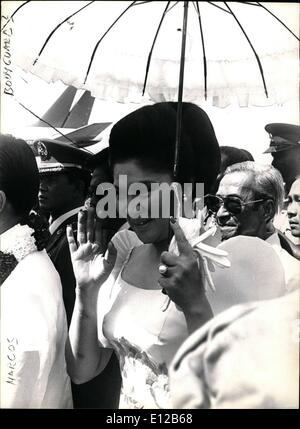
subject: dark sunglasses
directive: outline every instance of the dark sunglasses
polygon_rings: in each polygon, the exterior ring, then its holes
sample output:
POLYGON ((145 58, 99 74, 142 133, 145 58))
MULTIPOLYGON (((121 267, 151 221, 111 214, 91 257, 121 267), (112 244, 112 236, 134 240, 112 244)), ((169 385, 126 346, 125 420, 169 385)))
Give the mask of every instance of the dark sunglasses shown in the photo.
POLYGON ((266 199, 261 199, 244 202, 238 197, 232 196, 227 197, 223 197, 207 194, 209 195, 204 196, 204 203, 207 209, 216 214, 222 205, 228 212, 234 215, 239 215, 242 211, 243 207, 249 204, 258 203, 263 201, 266 199))

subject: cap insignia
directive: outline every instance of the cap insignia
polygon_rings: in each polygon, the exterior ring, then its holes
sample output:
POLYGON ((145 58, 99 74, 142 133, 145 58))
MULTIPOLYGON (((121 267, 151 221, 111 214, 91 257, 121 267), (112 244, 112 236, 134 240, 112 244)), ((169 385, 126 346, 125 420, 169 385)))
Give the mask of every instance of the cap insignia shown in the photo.
POLYGON ((43 162, 50 159, 50 155, 46 146, 43 142, 39 141, 37 144, 37 150, 38 154, 43 162))

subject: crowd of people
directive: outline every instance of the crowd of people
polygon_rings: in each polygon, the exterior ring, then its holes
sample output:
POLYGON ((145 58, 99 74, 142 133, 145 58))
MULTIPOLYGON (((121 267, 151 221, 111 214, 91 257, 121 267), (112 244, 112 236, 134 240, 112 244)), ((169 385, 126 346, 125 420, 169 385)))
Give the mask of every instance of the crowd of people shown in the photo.
POLYGON ((247 150, 219 145, 209 116, 193 103, 183 103, 178 170, 174 178, 174 162, 177 103, 165 102, 142 107, 119 120, 111 130, 108 147, 96 155, 67 143, 44 139, 37 141, 32 145, 8 135, 0 135, 0 262, 1 310, 1 408, 103 408, 107 409, 236 408, 297 408, 299 404, 299 297, 300 215, 300 126, 286 124, 267 124, 273 165, 259 165, 247 150), (114 191, 108 203, 118 207, 116 216, 101 218, 98 205, 106 196, 103 190, 108 183, 114 191), (193 205, 192 217, 184 202, 200 200, 196 190, 199 183, 204 185, 204 193, 200 198, 202 205, 193 205), (168 215, 164 215, 161 185, 168 185, 170 203, 168 215), (158 216, 154 216, 151 207, 158 207, 158 216), (147 189, 133 194, 131 188, 147 189), (186 192, 180 194, 174 182, 186 192))

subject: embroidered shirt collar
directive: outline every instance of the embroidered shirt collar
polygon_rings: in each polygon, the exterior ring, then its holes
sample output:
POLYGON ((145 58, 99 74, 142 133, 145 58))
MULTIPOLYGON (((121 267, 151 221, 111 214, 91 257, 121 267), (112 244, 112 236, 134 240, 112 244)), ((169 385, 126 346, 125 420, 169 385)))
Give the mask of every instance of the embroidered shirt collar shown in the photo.
POLYGON ((82 209, 84 209, 84 206, 81 206, 71 210, 60 216, 51 223, 49 227, 49 231, 52 236, 59 227, 60 225, 64 223, 64 221, 76 214, 82 209))
POLYGON ((14 255, 17 261, 21 260, 30 253, 31 253, 37 250, 35 242, 34 234, 34 230, 27 225, 16 224, 5 232, 1 234, 0 239, 0 251, 5 254, 9 254, 14 255))

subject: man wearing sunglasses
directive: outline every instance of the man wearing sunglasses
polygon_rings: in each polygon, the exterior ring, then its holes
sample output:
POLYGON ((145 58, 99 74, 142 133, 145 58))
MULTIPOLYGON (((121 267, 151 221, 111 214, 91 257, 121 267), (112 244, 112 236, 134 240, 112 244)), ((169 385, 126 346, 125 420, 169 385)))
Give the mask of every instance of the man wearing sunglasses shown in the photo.
POLYGON ((284 186, 282 177, 278 170, 269 165, 260 165, 251 161, 235 164, 227 168, 220 182, 216 195, 205 195, 205 202, 207 209, 215 216, 221 232, 222 240, 226 240, 239 235, 243 235, 257 237, 268 242, 274 248, 281 260, 286 274, 286 283, 288 289, 294 289, 298 281, 297 277, 299 272, 298 261, 284 250, 281 246, 278 234, 273 224, 273 220, 275 215, 282 206, 284 195, 284 186))
POLYGON ((271 166, 259 166, 255 163, 251 161, 235 164, 227 168, 220 182, 216 195, 207 195, 204 200, 208 209, 215 214, 217 222, 220 228, 223 240, 239 235, 255 236, 265 240, 275 232, 272 222, 275 215, 283 200, 283 182, 280 173, 271 166))

